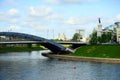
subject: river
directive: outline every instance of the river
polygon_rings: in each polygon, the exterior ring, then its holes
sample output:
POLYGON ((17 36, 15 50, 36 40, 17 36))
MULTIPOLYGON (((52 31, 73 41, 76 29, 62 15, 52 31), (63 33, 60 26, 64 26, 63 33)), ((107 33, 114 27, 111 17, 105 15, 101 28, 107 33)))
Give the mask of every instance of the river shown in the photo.
POLYGON ((49 59, 45 57, 41 56, 41 51, 34 51, 30 52, 16 52, 0 53, 0 80, 120 80, 120 64, 115 64, 97 63, 87 62, 83 62, 77 61, 79 62, 71 61, 55 60, 49 59))

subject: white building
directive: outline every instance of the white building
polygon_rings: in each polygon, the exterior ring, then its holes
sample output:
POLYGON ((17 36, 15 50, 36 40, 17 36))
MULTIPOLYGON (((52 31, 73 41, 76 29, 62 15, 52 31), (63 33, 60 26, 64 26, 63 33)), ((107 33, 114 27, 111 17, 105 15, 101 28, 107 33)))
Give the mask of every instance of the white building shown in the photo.
POLYGON ((103 33, 113 32, 111 31, 113 30, 107 29, 102 29, 102 26, 100 18, 98 19, 99 21, 99 23, 97 27, 97 37, 101 37, 103 33))
POLYGON ((102 29, 102 26, 100 18, 98 19, 99 23, 96 30, 97 32, 97 37, 101 37, 102 34, 105 33, 111 32, 113 37, 115 34, 116 36, 117 42, 119 42, 120 44, 120 27, 119 22, 114 23, 118 26, 116 28, 114 27, 115 30, 110 30, 108 27, 104 29, 102 29))
POLYGON ((86 42, 85 34, 85 30, 81 29, 77 29, 79 30, 76 30, 76 33, 80 34, 78 41, 85 42, 86 42))
POLYGON ((118 27, 117 29, 116 27, 116 32, 117 42, 119 42, 120 44, 120 27, 118 27))

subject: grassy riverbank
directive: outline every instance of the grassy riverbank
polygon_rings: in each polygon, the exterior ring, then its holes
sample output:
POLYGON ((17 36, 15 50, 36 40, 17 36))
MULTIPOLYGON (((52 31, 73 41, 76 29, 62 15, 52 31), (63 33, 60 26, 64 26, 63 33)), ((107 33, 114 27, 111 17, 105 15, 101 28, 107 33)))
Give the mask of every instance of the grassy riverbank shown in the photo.
POLYGON ((43 48, 41 47, 0 47, 0 53, 3 52, 13 52, 26 51, 30 51, 39 50, 43 50, 43 48))
POLYGON ((106 58, 120 58, 120 45, 88 45, 90 46, 85 46, 78 48, 74 54, 71 55, 73 56, 78 56, 89 57, 93 57, 106 58))

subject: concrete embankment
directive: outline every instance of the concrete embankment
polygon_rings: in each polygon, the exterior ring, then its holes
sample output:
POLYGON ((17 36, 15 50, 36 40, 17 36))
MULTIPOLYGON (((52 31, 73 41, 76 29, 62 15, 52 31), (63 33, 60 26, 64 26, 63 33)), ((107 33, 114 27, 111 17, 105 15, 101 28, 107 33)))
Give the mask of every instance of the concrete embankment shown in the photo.
POLYGON ((110 58, 100 58, 86 57, 80 57, 74 56, 62 55, 48 54, 45 53, 41 55, 43 55, 43 56, 53 59, 67 60, 72 61, 78 61, 89 62, 93 62, 106 63, 119 63, 120 65, 120 59, 110 58))

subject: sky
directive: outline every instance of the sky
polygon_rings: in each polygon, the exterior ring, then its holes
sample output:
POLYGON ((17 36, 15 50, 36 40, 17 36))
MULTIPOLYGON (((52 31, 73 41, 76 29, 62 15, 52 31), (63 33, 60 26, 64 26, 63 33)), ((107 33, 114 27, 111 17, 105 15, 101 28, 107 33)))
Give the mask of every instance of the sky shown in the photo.
POLYGON ((54 39, 58 37, 58 33, 59 34, 63 35, 64 33, 66 35, 68 39, 72 38, 74 33, 79 29, 84 29, 85 31, 85 36, 89 36, 92 32, 95 27, 97 27, 98 23, 98 18, 101 18, 101 23, 102 21, 103 28, 112 24, 114 24, 114 22, 120 22, 120 0, 0 0, 0 32, 6 31, 13 32, 19 32, 24 33, 31 34, 42 37, 50 39, 54 39))

